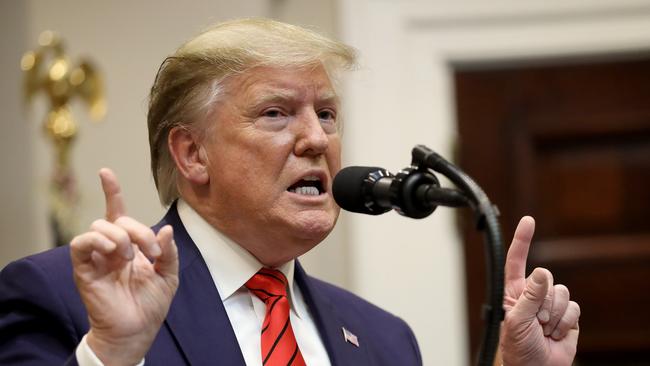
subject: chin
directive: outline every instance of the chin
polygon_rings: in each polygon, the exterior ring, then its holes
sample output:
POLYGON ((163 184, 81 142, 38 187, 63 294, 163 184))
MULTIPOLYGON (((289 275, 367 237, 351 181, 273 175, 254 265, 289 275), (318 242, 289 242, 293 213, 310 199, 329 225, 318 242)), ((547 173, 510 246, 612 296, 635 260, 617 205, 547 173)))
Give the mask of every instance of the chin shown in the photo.
POLYGON ((296 236, 301 239, 308 242, 314 242, 308 250, 319 243, 326 238, 333 229, 337 220, 337 214, 318 212, 320 213, 302 213, 293 224, 297 234, 296 236))

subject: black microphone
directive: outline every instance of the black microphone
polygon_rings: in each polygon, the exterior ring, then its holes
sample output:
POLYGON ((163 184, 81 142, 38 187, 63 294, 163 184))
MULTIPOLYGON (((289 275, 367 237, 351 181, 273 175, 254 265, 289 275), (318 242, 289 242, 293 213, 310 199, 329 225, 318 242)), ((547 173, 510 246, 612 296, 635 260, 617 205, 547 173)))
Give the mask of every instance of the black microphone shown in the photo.
POLYGON ((455 207, 466 206, 468 202, 467 198, 459 191, 451 189, 441 188, 437 178, 428 171, 422 171, 412 167, 401 170, 397 175, 393 175, 384 169, 377 167, 366 167, 351 166, 342 169, 335 177, 333 183, 333 196, 338 205, 345 210, 353 212, 374 215, 378 215, 394 209, 402 215, 414 218, 423 218, 432 213, 438 205, 455 207))
POLYGON ((340 207, 348 211, 359 213, 374 215, 382 214, 392 209, 390 204, 390 200, 386 200, 389 196, 388 190, 393 179, 391 174, 382 168, 374 167, 362 167, 352 166, 341 169, 334 179, 332 188, 334 199, 340 207), (375 196, 379 198, 377 203, 375 196))

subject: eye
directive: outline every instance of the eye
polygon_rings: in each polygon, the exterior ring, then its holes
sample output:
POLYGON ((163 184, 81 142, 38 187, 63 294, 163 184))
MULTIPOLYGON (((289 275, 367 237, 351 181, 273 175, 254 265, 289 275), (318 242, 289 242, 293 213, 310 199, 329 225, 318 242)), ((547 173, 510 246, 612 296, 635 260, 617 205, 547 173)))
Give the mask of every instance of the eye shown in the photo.
POLYGON ((318 114, 318 117, 321 121, 330 123, 334 123, 336 119, 336 114, 333 110, 329 109, 323 109, 325 110, 318 111, 317 116, 318 114))
POLYGON ((263 111, 262 115, 265 117, 274 118, 278 118, 284 116, 284 113, 278 108, 270 108, 263 111))
POLYGON ((273 106, 271 107, 265 108, 258 112, 258 116, 255 121, 255 125, 264 130, 269 131, 279 131, 285 128, 291 120, 292 112, 284 108, 277 106, 273 106))

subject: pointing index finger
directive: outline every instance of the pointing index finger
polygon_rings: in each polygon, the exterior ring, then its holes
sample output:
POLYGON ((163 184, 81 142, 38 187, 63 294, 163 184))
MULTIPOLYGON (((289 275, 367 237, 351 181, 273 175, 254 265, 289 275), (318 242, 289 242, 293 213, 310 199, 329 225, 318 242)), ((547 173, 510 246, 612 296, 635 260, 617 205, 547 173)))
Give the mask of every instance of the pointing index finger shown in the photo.
POLYGON ((99 172, 102 188, 105 197, 106 209, 105 217, 108 221, 113 222, 118 218, 125 215, 126 211, 120 186, 116 176, 109 168, 102 168, 99 172))
POLYGON ((508 251, 505 266, 505 282, 507 283, 512 281, 525 279, 526 263, 530 245, 534 232, 535 226, 535 222, 533 218, 529 216, 523 216, 516 229, 512 242, 508 251))

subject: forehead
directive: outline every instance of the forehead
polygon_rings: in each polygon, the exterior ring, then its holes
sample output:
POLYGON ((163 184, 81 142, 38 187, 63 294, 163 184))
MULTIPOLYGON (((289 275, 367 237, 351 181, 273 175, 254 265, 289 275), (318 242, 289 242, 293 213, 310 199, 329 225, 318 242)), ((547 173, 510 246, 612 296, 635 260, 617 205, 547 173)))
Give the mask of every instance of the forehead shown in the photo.
POLYGON ((309 97, 320 99, 338 99, 335 90, 329 76, 323 66, 304 68, 276 67, 256 67, 248 70, 230 79, 228 83, 228 94, 233 97, 242 97, 249 102, 253 102, 257 99, 272 96, 291 99, 301 99, 309 97))

